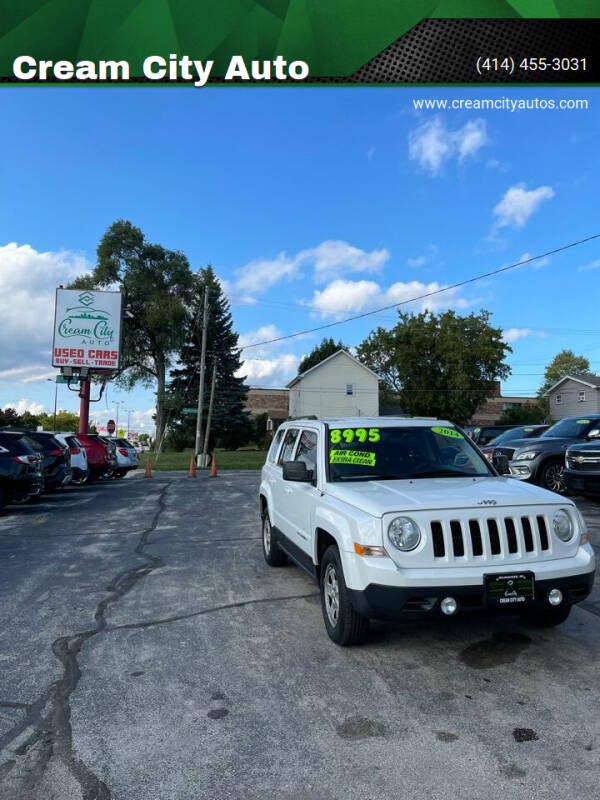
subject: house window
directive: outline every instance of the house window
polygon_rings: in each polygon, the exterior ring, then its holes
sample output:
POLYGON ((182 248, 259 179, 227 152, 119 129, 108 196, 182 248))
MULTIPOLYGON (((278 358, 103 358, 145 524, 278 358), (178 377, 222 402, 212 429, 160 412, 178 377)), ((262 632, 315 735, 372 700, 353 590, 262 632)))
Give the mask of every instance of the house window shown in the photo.
POLYGON ((586 396, 585 391, 580 391, 578 395, 578 401, 581 402, 585 402, 586 398, 586 396))
POLYGON ((562 396, 561 394, 557 394, 555 400, 556 404, 561 404, 562 402, 562 396))
POLYGON ((345 392, 347 396, 350 396, 354 394, 354 388, 353 384, 349 383, 350 384, 346 384, 346 390, 345 392))

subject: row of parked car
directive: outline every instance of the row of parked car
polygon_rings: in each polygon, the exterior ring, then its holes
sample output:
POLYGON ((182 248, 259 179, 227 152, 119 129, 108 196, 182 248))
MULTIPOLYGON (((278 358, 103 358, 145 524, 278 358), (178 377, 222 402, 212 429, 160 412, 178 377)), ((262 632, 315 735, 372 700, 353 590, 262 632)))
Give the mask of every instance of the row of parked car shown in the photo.
POLYGON ((535 483, 560 494, 572 493, 581 495, 600 496, 600 413, 583 417, 566 417, 552 425, 508 426, 491 426, 465 429, 468 434, 487 457, 499 468, 507 463, 510 474, 514 478, 535 483))
POLYGON ((75 434, 67 432, 34 431, 6 427, 0 429, 0 508, 9 503, 23 503, 44 492, 60 489, 68 484, 83 485, 95 480, 109 478, 121 478, 138 466, 138 456, 134 447, 127 439, 102 437, 96 434, 75 434))

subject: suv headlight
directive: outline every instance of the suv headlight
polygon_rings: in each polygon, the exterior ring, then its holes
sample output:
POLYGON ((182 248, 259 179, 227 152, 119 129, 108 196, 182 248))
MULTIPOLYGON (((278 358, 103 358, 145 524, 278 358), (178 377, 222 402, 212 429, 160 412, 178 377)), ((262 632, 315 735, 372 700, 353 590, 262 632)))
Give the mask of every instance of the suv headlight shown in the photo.
POLYGON ((572 520, 569 514, 564 509, 558 509, 553 516, 552 521, 554 532, 561 541, 566 542, 572 538, 574 528, 572 520))
POLYGON ((388 527, 388 538, 391 544, 397 549, 404 552, 413 550, 419 545, 421 538, 421 533, 417 524, 411 518, 401 516, 393 519, 388 527))
POLYGON ((514 457, 514 460, 532 460, 539 455, 540 451, 526 451, 514 457))

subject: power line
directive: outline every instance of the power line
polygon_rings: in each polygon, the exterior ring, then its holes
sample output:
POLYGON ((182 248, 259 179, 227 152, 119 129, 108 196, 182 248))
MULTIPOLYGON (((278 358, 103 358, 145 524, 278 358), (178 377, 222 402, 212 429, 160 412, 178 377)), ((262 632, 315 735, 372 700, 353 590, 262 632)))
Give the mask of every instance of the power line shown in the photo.
POLYGON ((521 266, 561 252, 599 238, 599 233, 584 238, 512 264, 489 271, 468 279, 463 280, 442 288, 425 293, 406 300, 391 304, 340 320, 271 339, 253 343, 240 348, 240 352, 249 349, 282 341, 323 330, 380 313, 413 302, 430 297, 503 273, 521 266))

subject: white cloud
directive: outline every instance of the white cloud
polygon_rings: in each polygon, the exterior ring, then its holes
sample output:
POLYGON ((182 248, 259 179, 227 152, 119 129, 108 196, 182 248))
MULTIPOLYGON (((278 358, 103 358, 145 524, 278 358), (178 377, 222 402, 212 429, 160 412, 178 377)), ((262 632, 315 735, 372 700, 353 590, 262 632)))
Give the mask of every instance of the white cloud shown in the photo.
MULTIPOLYGON (((332 316, 338 319, 348 314, 361 313, 382 306, 401 303, 422 295, 437 291, 443 286, 437 282, 424 283, 417 281, 397 282, 386 288, 373 281, 355 281, 340 279, 332 282, 321 291, 315 290, 310 306, 317 310, 322 317, 332 316)), ((454 306, 464 308, 474 302, 457 297, 457 290, 449 290, 440 295, 424 298, 418 302, 419 310, 435 310, 454 306)))
POLYGON ((381 271, 391 256, 386 248, 366 251, 340 240, 326 240, 315 247, 302 250, 290 257, 283 251, 275 259, 255 259, 237 270, 233 281, 221 280, 221 284, 228 297, 236 302, 253 303, 255 295, 263 294, 270 288, 284 279, 291 280, 302 278, 302 268, 312 269, 315 281, 319 283, 347 273, 374 272, 381 271))
MULTIPOLYGON (((533 267, 531 268, 538 269, 542 268, 549 264, 550 259, 546 257, 529 263, 533 267)), ((522 254, 519 261, 524 262, 532 257, 531 253, 525 252, 527 253, 522 254)))
POLYGON ((452 131, 445 127, 442 120, 438 117, 430 121, 425 122, 409 134, 409 157, 433 175, 438 175, 444 164, 454 157, 460 162, 464 161, 467 157, 475 155, 479 149, 488 143, 486 123, 484 119, 477 119, 467 122, 462 128, 452 131))
POLYGON ((418 269, 423 267, 435 260, 439 253, 439 247, 434 244, 430 244, 427 249, 427 253, 414 257, 410 257, 406 259, 406 265, 409 267, 418 269))
POLYGON ((90 270, 92 266, 82 255, 67 251, 55 252, 39 252, 29 245, 10 243, 0 247, 0 318, 2 322, 3 345, 0 351, 0 375, 9 380, 8 372, 13 372, 13 379, 21 382, 45 379, 49 370, 54 310, 54 290, 60 284, 67 284, 76 276, 90 270), (14 370, 21 370, 20 376, 14 370))
POLYGON ((578 267, 578 271, 582 272, 584 271, 588 271, 598 269, 600 269, 600 259, 598 259, 588 264, 578 267))
MULTIPOLYGON (((273 324, 267 324, 257 329, 240 334, 238 341, 239 348, 243 348, 254 343, 275 339, 283 335, 281 330, 273 324)), ((248 352, 254 359, 263 358, 272 354, 274 350, 278 349, 279 343, 273 343, 268 345, 264 345, 260 347, 253 347, 248 352)))
POLYGON ((536 331, 529 328, 517 328, 513 327, 505 330, 503 333, 503 339, 508 343, 513 343, 525 338, 532 336, 536 338, 546 338, 546 333, 542 331, 536 331))
POLYGON ((47 408, 42 404, 26 399, 21 399, 16 402, 9 402, 3 406, 3 410, 6 410, 10 408, 14 409, 18 414, 22 414, 25 412, 29 412, 32 414, 40 414, 46 412, 47 408))
POLYGON ((528 190, 523 182, 509 188, 494 208, 493 213, 496 217, 496 228, 514 226, 521 229, 533 214, 544 201, 553 198, 555 194, 554 190, 548 186, 541 186, 535 189, 528 190))
POLYGON ((285 385, 297 372, 300 359, 297 355, 287 353, 270 358, 248 358, 236 373, 237 377, 244 377, 249 385, 268 387, 280 387, 285 385))
POLYGON ((381 271, 390 257, 389 251, 385 249, 366 251, 339 240, 329 240, 323 242, 315 248, 302 251, 295 257, 298 264, 314 266, 314 280, 319 283, 347 273, 374 272, 381 271))
POLYGON ((269 288, 284 278, 290 279, 299 277, 299 266, 296 260, 289 257, 282 251, 275 259, 257 259, 236 270, 236 279, 233 285, 234 290, 239 293, 258 294, 266 292, 269 288))

